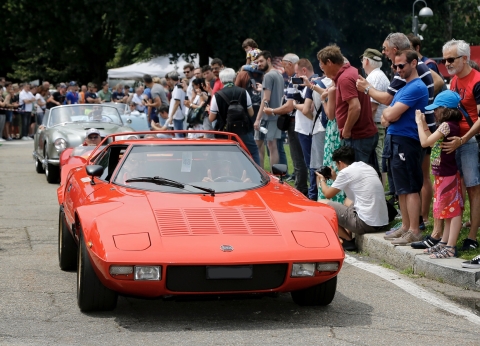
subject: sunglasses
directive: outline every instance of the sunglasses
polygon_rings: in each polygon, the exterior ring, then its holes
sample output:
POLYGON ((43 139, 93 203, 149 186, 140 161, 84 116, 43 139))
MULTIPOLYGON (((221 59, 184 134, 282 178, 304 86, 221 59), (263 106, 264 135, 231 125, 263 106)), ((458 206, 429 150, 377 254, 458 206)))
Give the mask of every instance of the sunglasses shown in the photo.
POLYGON ((450 64, 451 64, 457 59, 461 57, 464 57, 462 56, 458 56, 456 57, 452 57, 444 59, 441 60, 441 63, 444 64, 447 62, 450 64))
POLYGON ((184 74, 190 73, 193 71, 187 70, 186 70, 182 72, 186 73, 184 74))
POLYGON ((385 51, 386 49, 386 47, 384 46, 382 46, 382 51, 385 51))
POLYGON ((393 69, 396 70, 397 70, 397 68, 401 69, 401 70, 408 64, 406 63, 402 64, 392 64, 393 69))
POLYGON ((89 138, 87 139, 96 139, 100 137, 97 135, 91 135, 87 137, 89 138))

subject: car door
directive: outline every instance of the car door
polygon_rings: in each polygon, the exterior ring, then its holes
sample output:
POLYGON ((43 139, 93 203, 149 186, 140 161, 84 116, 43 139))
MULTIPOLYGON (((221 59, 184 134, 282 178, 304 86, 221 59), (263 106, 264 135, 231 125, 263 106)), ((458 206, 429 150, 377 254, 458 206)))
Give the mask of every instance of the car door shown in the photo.
POLYGON ((35 137, 34 145, 36 152, 39 157, 43 158, 44 149, 45 137, 45 132, 46 130, 47 132, 49 119, 50 111, 51 110, 47 109, 44 116, 43 121, 43 125, 38 127, 35 137))

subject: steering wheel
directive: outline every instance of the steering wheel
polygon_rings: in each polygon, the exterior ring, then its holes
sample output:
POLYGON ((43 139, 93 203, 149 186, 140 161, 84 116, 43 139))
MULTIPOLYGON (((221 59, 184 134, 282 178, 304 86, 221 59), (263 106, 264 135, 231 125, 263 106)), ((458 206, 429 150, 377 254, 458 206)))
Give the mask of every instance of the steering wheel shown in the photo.
POLYGON ((104 117, 108 118, 111 122, 114 122, 112 118, 110 116, 106 115, 102 115, 102 119, 104 117))
POLYGON ((241 182, 243 181, 239 178, 234 176, 221 176, 214 179, 212 180, 215 182, 226 182, 230 180, 234 181, 235 182, 241 182))

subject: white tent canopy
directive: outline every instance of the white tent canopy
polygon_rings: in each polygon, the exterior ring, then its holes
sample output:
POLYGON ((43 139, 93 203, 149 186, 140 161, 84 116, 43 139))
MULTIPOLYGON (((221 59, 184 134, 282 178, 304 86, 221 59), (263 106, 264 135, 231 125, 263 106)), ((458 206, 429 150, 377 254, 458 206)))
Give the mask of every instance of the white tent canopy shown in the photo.
MULTIPOLYGON (((183 78, 183 67, 188 63, 183 57, 179 57, 177 61, 171 61, 172 56, 162 56, 156 57, 148 61, 140 62, 130 65, 118 68, 110 69, 108 71, 108 79, 133 79, 137 80, 142 79, 143 75, 148 74, 152 76, 163 77, 169 72, 176 70, 183 78)), ((199 66, 199 58, 198 54, 195 54, 195 58, 190 62, 195 66, 199 66)))

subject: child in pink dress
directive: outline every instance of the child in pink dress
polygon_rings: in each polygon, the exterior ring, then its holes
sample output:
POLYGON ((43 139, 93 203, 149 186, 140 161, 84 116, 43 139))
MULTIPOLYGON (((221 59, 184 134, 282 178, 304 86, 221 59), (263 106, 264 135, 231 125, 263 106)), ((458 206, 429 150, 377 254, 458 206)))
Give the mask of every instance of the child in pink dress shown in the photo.
POLYGON ((448 154, 441 149, 441 143, 449 141, 448 137, 458 136, 460 132, 459 122, 462 118, 462 114, 457 108, 460 101, 460 96, 455 92, 447 90, 437 95, 433 104, 425 107, 426 110, 435 110, 435 116, 439 125, 436 131, 432 134, 428 129, 424 114, 419 110, 416 111, 416 121, 420 140, 422 147, 432 146, 431 159, 432 173, 435 177, 433 215, 436 220, 444 219, 445 223, 443 235, 441 240, 438 244, 431 248, 424 250, 425 254, 430 254, 430 258, 437 259, 456 257, 456 244, 462 225, 461 219, 463 210, 463 198, 461 188, 461 180, 455 158, 455 152, 448 154))

